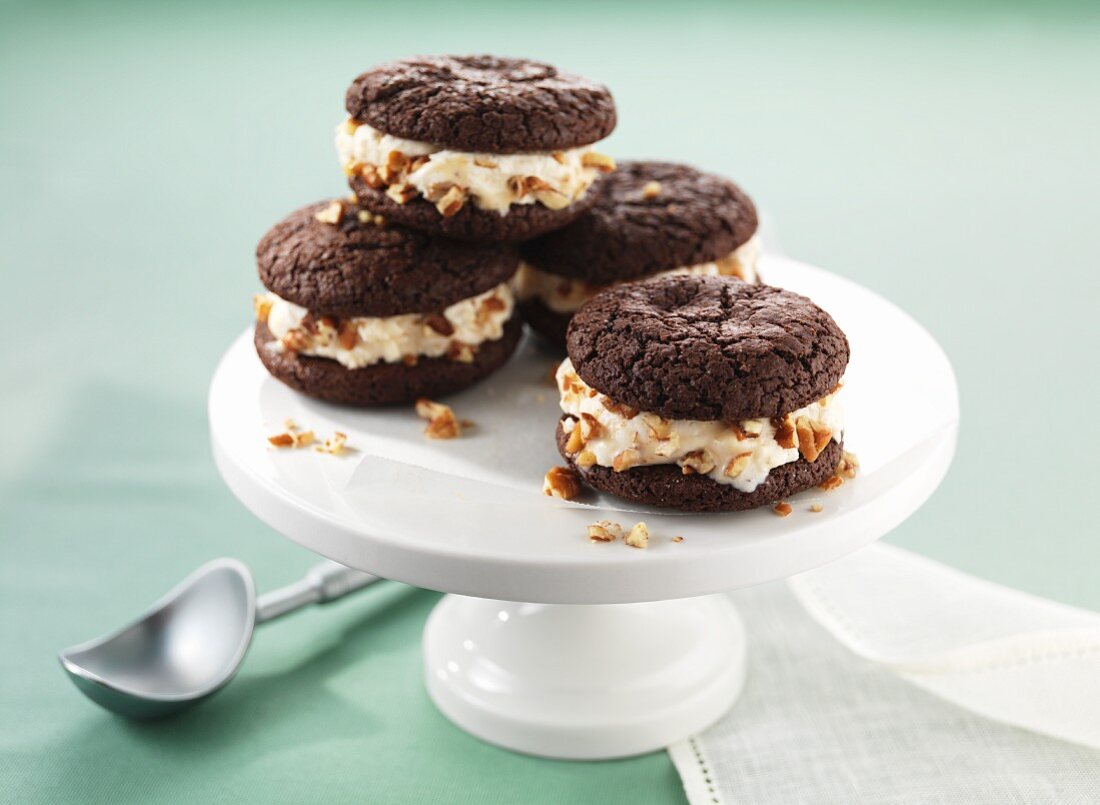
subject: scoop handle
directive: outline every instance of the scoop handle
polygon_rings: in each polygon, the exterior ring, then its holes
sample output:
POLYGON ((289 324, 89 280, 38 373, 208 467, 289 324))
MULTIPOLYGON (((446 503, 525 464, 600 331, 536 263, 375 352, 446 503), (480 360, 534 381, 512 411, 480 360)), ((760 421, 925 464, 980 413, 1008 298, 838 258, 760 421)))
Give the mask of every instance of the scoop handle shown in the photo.
POLYGON ((301 580, 259 596, 256 606, 256 623, 265 623, 309 605, 334 601, 380 580, 378 577, 326 560, 312 567, 301 580))

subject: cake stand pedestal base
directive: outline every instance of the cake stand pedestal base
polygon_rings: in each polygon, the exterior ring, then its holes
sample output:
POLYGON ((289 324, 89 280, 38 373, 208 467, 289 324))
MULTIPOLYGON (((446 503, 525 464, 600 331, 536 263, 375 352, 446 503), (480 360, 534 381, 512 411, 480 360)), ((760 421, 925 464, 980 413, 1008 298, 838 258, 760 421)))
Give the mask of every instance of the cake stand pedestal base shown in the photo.
POLYGON ((423 637, 427 689, 438 708, 459 727, 493 744, 523 753, 563 759, 608 759, 652 752, 703 730, 729 711, 742 689, 745 673, 745 635, 741 620, 729 599, 720 595, 638 604, 602 605, 544 605, 448 595, 432 610, 423 637))

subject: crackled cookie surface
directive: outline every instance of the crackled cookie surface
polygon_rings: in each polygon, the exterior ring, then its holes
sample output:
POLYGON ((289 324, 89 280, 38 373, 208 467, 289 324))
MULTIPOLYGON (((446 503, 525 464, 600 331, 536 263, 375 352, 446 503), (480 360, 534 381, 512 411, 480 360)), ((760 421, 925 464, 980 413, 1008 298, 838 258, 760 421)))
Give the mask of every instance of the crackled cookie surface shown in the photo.
POLYGON ((553 341, 562 342, 569 318, 589 299, 605 287, 621 282, 668 273, 735 276, 748 282, 758 282, 757 265, 761 251, 756 210, 750 198, 730 180, 678 163, 645 161, 620 163, 615 172, 601 181, 594 206, 568 226, 522 244, 523 261, 516 279, 520 308, 531 327, 553 341))

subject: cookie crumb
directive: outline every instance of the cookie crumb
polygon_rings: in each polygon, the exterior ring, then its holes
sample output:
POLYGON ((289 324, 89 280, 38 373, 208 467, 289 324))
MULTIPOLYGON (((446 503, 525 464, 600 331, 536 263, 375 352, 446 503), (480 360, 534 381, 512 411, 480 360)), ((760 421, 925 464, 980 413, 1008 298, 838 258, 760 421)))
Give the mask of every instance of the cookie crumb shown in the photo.
POLYGON ((674 543, 681 543, 685 540, 683 536, 675 536, 670 539, 674 543))
POLYGON ((332 202, 323 209, 315 213, 314 217, 318 222, 335 226, 342 222, 345 212, 344 202, 336 200, 332 202))
POLYGON ((814 513, 819 513, 823 511, 823 507, 820 503, 815 503, 810 505, 809 510, 814 513))
POLYGON ((788 516, 792 513, 793 509, 788 503, 782 501, 773 506, 773 512, 780 517, 784 517, 788 516))
POLYGON ((606 520, 602 520, 587 527, 587 534, 590 541, 599 542, 613 542, 619 539, 622 535, 622 528, 620 524, 606 520))
POLYGON ((644 186, 642 190, 642 195, 644 199, 652 199, 656 197, 660 194, 662 188, 660 182, 656 181, 649 181, 644 186))
POLYGON ((637 522, 625 537, 626 544, 632 547, 642 549, 647 548, 650 534, 647 527, 644 522, 637 522))
POLYGON ((429 422, 423 432, 428 439, 451 439, 459 437, 463 425, 468 427, 474 423, 459 422, 451 408, 447 405, 424 398, 419 398, 414 405, 417 415, 429 422))
POLYGON ((577 473, 571 468, 559 466, 554 466, 546 473, 544 478, 543 491, 545 495, 565 500, 572 500, 580 494, 581 489, 577 473))

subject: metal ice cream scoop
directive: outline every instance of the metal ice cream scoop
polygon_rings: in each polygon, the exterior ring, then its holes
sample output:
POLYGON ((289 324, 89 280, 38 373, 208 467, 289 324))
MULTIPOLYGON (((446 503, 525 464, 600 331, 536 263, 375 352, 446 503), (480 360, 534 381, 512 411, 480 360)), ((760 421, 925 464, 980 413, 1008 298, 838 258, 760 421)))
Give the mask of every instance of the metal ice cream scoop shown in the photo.
POLYGON ((64 650, 58 655, 62 666, 79 689, 99 705, 127 717, 141 719, 158 717, 181 710, 211 695, 232 679, 242 662, 251 641, 254 627, 311 604, 330 602, 377 581, 377 577, 327 561, 314 566, 302 580, 257 598, 249 569, 236 559, 222 558, 204 564, 131 624, 100 638, 64 650))

